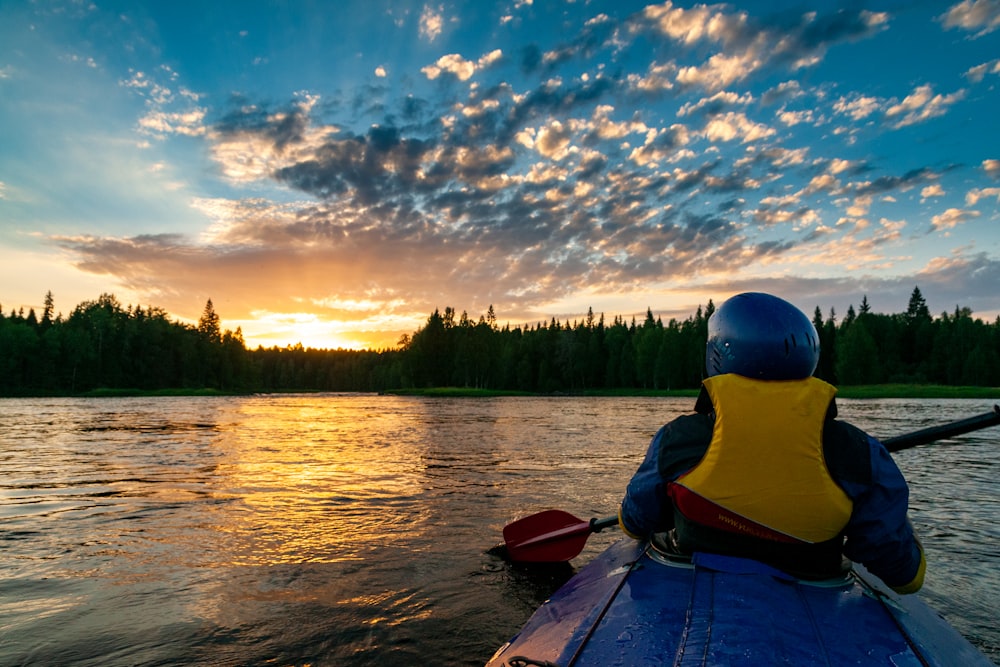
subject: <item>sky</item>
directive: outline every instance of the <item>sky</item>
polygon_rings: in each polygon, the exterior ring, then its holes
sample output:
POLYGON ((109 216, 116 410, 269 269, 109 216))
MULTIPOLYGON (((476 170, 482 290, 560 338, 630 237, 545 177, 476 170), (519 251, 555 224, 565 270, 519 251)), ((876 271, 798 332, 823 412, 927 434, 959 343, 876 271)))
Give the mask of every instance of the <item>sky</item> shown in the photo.
POLYGON ((47 291, 64 317, 78 304, 112 292, 123 304, 161 307, 178 321, 196 322, 210 298, 225 330, 240 327, 248 345, 386 349, 424 325, 432 310, 450 307, 476 321, 493 305, 500 326, 583 319, 589 309, 604 316, 687 318, 700 306, 748 290, 782 295, 807 313, 842 316, 866 296, 874 312, 901 313, 918 286, 934 316, 963 307, 991 322, 1000 312, 1000 0, 853 2, 652 3, 596 0, 256 2, 0 0, 0 308, 41 311, 47 291))

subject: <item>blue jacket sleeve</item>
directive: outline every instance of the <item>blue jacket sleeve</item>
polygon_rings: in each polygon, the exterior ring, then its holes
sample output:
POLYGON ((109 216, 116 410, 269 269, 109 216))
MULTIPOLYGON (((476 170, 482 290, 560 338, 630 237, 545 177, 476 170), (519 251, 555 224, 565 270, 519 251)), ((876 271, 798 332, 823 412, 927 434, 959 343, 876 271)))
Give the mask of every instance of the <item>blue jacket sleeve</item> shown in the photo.
POLYGON ((667 511, 671 506, 666 490, 666 482, 660 474, 659 465, 659 454, 665 435, 669 429, 669 424, 659 430, 650 443, 643 461, 629 483, 619 511, 619 523, 626 534, 637 539, 643 539, 655 532, 669 529, 672 525, 673 519, 672 512, 667 516, 667 511))
POLYGON ((712 429, 712 419, 704 414, 692 414, 679 417, 662 427, 653 438, 642 463, 628 485, 619 513, 620 524, 625 532, 634 538, 646 538, 654 533, 670 530, 674 525, 673 505, 668 495, 668 483, 694 466, 703 457, 711 439, 712 429))
POLYGON ((844 553, 851 560, 862 563, 870 571, 899 592, 910 593, 919 589, 922 584, 925 565, 922 549, 907 518, 908 500, 908 488, 902 474, 883 445, 873 437, 868 436, 872 476, 869 484, 847 482, 843 484, 844 491, 853 499, 854 508, 845 532, 846 538, 844 553))

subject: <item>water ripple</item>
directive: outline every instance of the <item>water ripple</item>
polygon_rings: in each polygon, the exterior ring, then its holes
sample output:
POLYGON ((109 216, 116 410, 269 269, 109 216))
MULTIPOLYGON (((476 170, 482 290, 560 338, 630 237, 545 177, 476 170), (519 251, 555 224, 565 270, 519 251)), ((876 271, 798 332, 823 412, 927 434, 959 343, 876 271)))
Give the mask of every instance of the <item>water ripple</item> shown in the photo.
MULTIPOLYGON (((348 665, 481 664, 572 571, 567 565, 548 572, 514 569, 491 552, 506 522, 537 510, 560 507, 586 517, 611 513, 659 425, 690 409, 691 399, 572 398, 434 399, 365 395, 291 395, 234 398, 14 399, 0 402, 5 427, 0 440, 0 664, 279 664, 348 665)), ((996 434, 986 431, 896 455, 911 485, 912 517, 931 560, 924 597, 995 658, 1000 656, 998 528, 1000 455, 996 434)), ((883 438, 989 409, 971 401, 841 401, 841 415, 883 438)), ((577 562, 585 562, 617 537, 610 531, 593 536, 577 562)))

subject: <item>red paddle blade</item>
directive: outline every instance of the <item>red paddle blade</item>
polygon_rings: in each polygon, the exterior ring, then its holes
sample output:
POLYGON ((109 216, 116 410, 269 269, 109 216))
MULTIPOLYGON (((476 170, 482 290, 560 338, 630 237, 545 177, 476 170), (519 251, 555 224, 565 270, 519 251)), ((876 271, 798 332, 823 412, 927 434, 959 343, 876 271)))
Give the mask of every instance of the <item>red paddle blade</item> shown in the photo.
POLYGON ((592 530, 590 522, 582 520, 564 511, 558 510, 547 510, 515 521, 504 527, 503 532, 505 543, 511 560, 523 562, 559 562, 571 560, 582 551, 592 530))

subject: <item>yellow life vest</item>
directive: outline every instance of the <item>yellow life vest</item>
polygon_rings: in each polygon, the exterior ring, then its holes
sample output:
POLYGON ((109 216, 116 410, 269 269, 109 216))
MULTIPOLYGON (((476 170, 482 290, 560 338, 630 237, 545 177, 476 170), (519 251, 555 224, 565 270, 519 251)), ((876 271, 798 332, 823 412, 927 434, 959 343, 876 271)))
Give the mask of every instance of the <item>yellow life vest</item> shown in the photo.
POLYGON ((816 378, 787 381, 760 381, 733 374, 713 376, 704 382, 716 414, 712 439, 704 457, 697 465, 671 485, 670 494, 678 511, 691 521, 730 532, 782 542, 819 543, 836 538, 847 525, 853 506, 850 499, 831 477, 824 458, 822 436, 827 411, 836 391, 834 387, 816 378))

